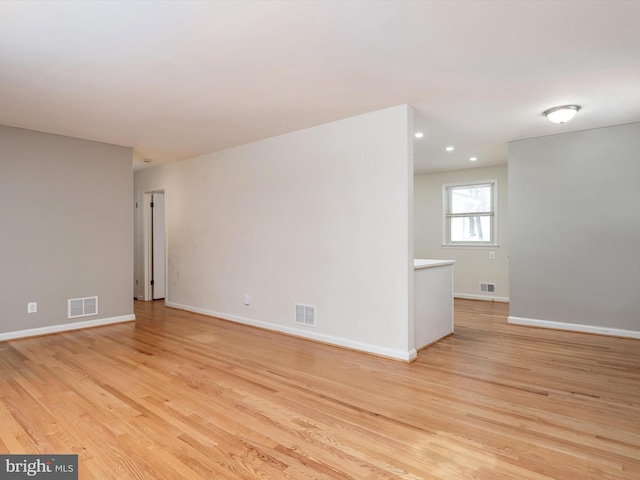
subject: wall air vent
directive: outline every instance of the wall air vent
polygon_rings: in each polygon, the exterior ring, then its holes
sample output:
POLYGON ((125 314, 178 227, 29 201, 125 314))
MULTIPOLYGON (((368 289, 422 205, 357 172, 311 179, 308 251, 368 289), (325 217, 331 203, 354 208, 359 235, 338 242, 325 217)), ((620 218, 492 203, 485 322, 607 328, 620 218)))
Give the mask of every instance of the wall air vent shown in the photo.
POLYGON ((495 293, 495 284, 491 283, 481 283, 480 286, 480 291, 484 293, 495 293))
POLYGON ((315 310, 315 306, 296 304, 295 306, 296 310, 295 315, 295 319, 296 323, 303 325, 310 326, 316 326, 315 310))
POLYGON ((68 318, 74 318, 90 316, 98 314, 98 296, 93 296, 95 297, 90 297, 71 299, 68 300, 68 318))

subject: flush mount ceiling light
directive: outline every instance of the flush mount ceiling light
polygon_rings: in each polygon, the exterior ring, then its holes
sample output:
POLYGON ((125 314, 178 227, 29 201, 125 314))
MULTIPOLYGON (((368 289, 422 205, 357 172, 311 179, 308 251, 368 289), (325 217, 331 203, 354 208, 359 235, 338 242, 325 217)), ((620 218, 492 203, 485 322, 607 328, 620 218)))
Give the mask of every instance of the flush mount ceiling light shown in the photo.
POLYGON ((446 151, 450 152, 454 150, 454 147, 452 146, 447 146, 446 149, 446 151))
POLYGON ((563 105, 565 106, 560 106, 549 109, 543 112, 543 115, 548 118, 551 122, 556 123, 564 123, 572 119, 577 113, 581 108, 579 105, 563 105))
POLYGON ((416 132, 415 134, 415 138, 421 138, 425 135, 421 132, 416 132))

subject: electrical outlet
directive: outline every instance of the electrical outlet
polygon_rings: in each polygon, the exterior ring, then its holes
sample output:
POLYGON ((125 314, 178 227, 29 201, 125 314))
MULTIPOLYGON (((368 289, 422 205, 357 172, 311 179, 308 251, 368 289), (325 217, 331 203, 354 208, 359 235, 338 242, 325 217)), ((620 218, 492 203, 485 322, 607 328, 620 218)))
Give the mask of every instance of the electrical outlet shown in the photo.
POLYGON ((250 303, 250 295, 248 294, 244 294, 243 297, 243 302, 245 305, 249 305, 250 303))
POLYGON ((37 313, 37 302, 29 302, 27 308, 27 312, 30 313, 37 313))
POLYGON ((494 260, 495 258, 495 253, 494 251, 490 251, 489 254, 489 258, 490 260, 494 260))

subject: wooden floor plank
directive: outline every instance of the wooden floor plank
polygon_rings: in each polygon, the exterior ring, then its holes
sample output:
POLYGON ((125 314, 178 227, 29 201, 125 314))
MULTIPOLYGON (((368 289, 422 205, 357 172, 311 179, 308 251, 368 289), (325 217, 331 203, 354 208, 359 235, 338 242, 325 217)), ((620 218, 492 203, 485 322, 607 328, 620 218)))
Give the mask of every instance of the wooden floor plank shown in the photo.
POLYGON ((640 341, 627 339, 507 325, 508 304, 455 300, 455 334, 421 351, 418 360, 408 364, 164 307, 160 302, 135 302, 137 322, 0 343, 0 448, 6 453, 78 453, 80 478, 87 479, 426 479, 589 479, 636 480, 640 477, 640 341))

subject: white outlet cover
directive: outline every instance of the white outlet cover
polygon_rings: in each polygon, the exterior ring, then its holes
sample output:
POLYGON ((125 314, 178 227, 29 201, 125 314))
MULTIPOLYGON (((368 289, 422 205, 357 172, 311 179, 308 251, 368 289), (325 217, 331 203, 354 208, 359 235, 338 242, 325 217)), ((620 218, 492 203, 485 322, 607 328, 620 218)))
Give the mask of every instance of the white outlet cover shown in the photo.
POLYGON ((29 302, 28 305, 28 310, 27 308, 28 313, 37 313, 37 302, 29 302))

